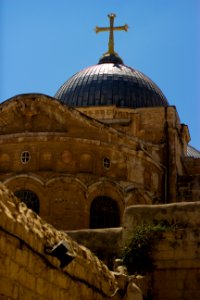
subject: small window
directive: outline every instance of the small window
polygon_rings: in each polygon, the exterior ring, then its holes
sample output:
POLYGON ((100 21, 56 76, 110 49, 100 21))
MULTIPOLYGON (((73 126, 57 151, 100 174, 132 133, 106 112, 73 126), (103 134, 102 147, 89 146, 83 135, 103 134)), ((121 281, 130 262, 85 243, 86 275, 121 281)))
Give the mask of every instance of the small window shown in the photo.
POLYGON ((25 151, 21 153, 21 162, 22 164, 26 164, 30 161, 31 157, 29 152, 27 151, 25 151))
POLYGON ((104 168, 108 170, 110 167, 110 163, 111 165, 110 160, 110 159, 105 157, 104 159, 103 157, 103 164, 104 168))

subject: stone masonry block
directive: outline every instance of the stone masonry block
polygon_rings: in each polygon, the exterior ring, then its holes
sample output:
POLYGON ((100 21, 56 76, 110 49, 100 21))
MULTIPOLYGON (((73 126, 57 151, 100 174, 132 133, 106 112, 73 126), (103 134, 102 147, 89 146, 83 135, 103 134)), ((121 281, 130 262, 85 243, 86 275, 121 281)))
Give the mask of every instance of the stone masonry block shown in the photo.
POLYGON ((4 299, 9 299, 9 297, 12 299, 19 299, 18 296, 19 296, 18 294, 19 290, 18 292, 18 287, 16 283, 11 280, 11 279, 0 276, 0 294, 1 294, 7 297, 7 298, 4 299))

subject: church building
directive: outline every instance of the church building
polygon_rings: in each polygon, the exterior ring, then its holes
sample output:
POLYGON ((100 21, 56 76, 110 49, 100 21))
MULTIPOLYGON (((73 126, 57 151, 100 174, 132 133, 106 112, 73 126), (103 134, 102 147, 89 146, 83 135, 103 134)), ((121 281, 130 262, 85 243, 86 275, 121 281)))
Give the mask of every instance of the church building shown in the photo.
POLYGON ((165 96, 157 85, 149 78, 141 72, 125 64, 114 49, 114 30, 128 30, 128 25, 114 27, 115 14, 109 14, 110 27, 96 27, 96 32, 109 31, 109 41, 108 50, 95 65, 89 66, 73 75, 63 83, 54 96, 33 93, 17 95, 0 104, 0 180, 19 198, 23 201, 46 221, 58 229, 69 230, 120 227, 125 208, 129 206, 140 204, 162 204, 189 201, 200 201, 200 152, 190 145, 190 137, 188 126, 181 123, 174 103, 169 103, 165 96))

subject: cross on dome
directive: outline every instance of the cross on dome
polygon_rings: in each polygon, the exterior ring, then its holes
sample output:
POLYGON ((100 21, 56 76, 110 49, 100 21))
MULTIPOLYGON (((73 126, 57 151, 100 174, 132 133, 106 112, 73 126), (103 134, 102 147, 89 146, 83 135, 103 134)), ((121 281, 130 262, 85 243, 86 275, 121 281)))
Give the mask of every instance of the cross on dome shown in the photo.
POLYGON ((114 19, 116 16, 116 15, 112 13, 108 15, 108 16, 110 20, 110 26, 108 27, 100 27, 96 26, 95 31, 97 33, 102 32, 109 31, 109 35, 108 52, 105 54, 117 55, 114 50, 114 31, 121 30, 128 31, 128 25, 126 24, 123 26, 118 26, 114 27, 114 19))

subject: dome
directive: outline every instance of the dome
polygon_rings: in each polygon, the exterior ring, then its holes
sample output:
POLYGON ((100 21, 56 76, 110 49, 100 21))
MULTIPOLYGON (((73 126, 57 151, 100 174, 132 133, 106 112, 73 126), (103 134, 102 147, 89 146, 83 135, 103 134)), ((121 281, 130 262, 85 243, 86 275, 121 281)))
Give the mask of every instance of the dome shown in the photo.
POLYGON ((77 107, 98 106, 115 105, 118 107, 134 108, 164 106, 168 106, 168 102, 162 92, 154 82, 142 73, 125 65, 114 49, 114 31, 122 30, 127 32, 128 28, 127 24, 115 27, 114 24, 115 14, 112 13, 108 15, 110 26, 108 27, 96 27, 95 29, 96 33, 108 31, 109 35, 108 50, 102 57, 97 65, 91 66, 77 73, 64 83, 59 89, 55 95, 56 98, 66 105, 77 107))
POLYGON ((103 57, 99 62, 99 64, 88 67, 75 74, 60 87, 55 96, 59 100, 63 103, 70 106, 77 107, 98 106, 115 105, 118 107, 134 108, 164 106, 168 106, 168 102, 162 92, 154 82, 142 73, 134 69, 123 64, 121 59, 103 57))

